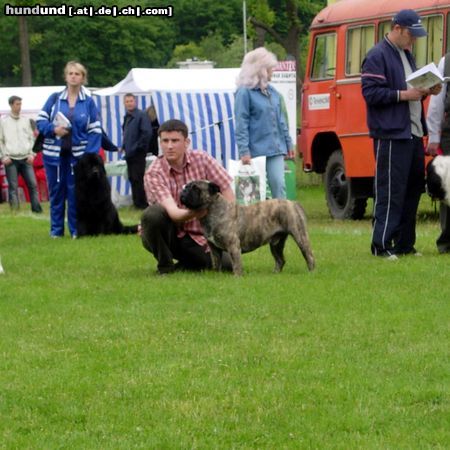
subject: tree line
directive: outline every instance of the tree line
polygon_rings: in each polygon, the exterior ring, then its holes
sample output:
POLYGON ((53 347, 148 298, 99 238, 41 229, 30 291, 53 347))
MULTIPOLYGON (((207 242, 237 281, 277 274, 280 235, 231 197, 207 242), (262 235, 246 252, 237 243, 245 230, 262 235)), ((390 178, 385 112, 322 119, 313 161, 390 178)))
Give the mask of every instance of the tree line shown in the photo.
MULTIPOLYGON (((244 54, 243 19, 243 0, 229 0, 223 3, 209 0, 175 0, 166 4, 173 7, 171 17, 164 16, 138 17, 130 15, 113 17, 104 15, 79 15, 72 17, 61 15, 6 15, 6 5, 29 7, 36 5, 59 7, 64 4, 63 0, 31 1, 14 1, 0 0, 0 33, 2 37, 0 48, 0 86, 43 85, 58 85, 64 83, 62 73, 65 63, 70 60, 79 60, 89 69, 89 86, 101 87, 113 85, 123 78, 132 67, 156 68, 177 67, 176 62, 194 57, 215 61, 217 67, 239 67, 244 54)), ((315 14, 325 6, 326 0, 247 0, 246 4, 248 39, 248 50, 264 44, 281 59, 289 58, 297 60, 299 79, 307 48, 308 27, 315 14)), ((126 0, 117 0, 110 4, 104 0, 91 0, 89 4, 96 10, 102 6, 115 6, 119 9, 129 6, 139 6, 143 8, 165 6, 161 1, 134 2, 126 0)), ((82 0, 69 3, 73 7, 86 7, 86 2, 82 0)))

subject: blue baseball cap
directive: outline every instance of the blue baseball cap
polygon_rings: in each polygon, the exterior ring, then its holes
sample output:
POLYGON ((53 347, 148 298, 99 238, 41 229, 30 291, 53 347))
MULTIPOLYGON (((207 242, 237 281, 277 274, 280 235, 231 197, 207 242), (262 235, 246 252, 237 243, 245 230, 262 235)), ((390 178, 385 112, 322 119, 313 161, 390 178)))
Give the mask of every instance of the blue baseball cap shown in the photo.
POLYGON ((423 37, 428 35, 422 24, 420 16, 414 11, 410 9, 405 9, 400 11, 393 17, 392 21, 393 23, 406 28, 410 31, 411 35, 415 37, 423 37))

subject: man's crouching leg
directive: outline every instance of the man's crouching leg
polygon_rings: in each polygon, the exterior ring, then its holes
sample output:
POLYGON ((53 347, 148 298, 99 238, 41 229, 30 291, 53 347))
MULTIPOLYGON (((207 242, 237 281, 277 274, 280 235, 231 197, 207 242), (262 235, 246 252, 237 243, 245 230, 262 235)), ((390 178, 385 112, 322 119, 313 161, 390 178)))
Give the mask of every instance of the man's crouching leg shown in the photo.
POLYGON ((149 205, 143 212, 141 219, 141 237, 144 248, 154 255, 157 261, 157 269, 160 274, 170 273, 175 271, 175 266, 173 260, 177 245, 177 238, 175 225, 169 217, 163 207, 159 205, 149 205))

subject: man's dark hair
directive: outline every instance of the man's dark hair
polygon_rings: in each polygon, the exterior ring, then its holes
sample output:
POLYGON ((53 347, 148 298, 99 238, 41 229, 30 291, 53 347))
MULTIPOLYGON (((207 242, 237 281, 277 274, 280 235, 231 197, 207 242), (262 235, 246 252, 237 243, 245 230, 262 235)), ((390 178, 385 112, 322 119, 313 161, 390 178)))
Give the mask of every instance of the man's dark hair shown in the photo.
POLYGON ((129 97, 137 98, 136 97, 133 93, 126 93, 124 96, 124 98, 129 97))
POLYGON ((14 96, 9 97, 8 101, 9 105, 14 105, 12 104, 16 101, 22 101, 22 98, 21 98, 17 96, 13 95, 14 96))
POLYGON ((186 139, 188 136, 188 129, 185 123, 179 120, 175 119, 170 119, 161 124, 158 130, 158 136, 161 136, 161 132, 172 132, 174 131, 182 133, 182 134, 186 139))

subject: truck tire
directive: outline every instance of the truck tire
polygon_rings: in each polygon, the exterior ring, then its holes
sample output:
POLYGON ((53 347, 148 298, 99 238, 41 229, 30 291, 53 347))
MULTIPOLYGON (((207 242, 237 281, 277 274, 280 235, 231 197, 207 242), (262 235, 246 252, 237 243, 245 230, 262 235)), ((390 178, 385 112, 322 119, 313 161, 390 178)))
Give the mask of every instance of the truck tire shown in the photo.
POLYGON ((343 156, 341 150, 337 150, 333 152, 328 160, 325 172, 325 188, 327 205, 331 216, 335 219, 344 220, 346 219, 361 220, 364 216, 367 204, 367 198, 354 198, 352 190, 351 180, 345 176, 345 169, 343 156))

